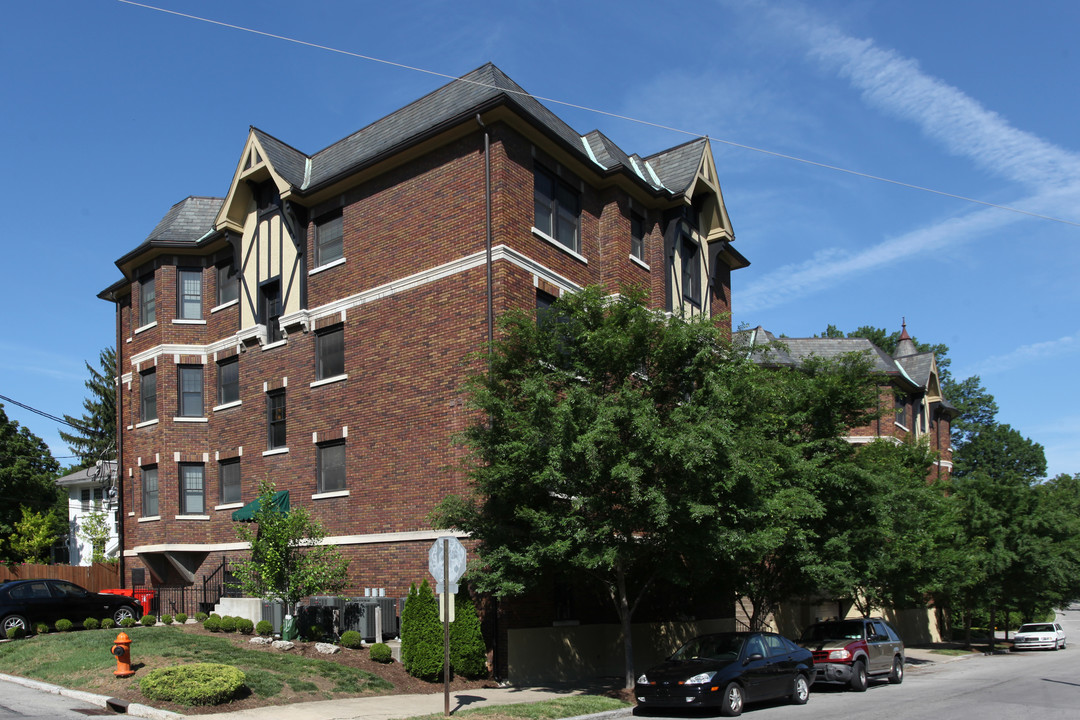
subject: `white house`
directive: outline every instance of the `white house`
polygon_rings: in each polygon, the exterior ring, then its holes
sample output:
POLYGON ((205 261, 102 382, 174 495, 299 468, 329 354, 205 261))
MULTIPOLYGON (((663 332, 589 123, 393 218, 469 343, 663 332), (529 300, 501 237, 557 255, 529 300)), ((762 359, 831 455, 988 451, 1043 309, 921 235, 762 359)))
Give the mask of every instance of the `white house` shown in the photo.
POLYGON ((116 497, 116 461, 97 461, 94 466, 77 471, 58 479, 56 484, 68 493, 68 518, 67 547, 70 565, 91 565, 94 550, 91 542, 82 537, 87 517, 101 512, 109 529, 108 540, 104 542, 103 552, 105 559, 117 558, 119 551, 119 538, 117 528, 116 513, 118 505, 116 497))

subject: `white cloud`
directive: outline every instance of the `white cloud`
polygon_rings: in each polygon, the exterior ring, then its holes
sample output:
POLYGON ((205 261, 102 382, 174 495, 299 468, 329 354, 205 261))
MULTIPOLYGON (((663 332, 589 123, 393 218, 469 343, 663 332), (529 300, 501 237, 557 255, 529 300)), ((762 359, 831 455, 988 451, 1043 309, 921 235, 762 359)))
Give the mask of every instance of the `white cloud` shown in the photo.
POLYGON ((1012 370, 1016 368, 1049 359, 1080 352, 1080 331, 1076 334, 1062 337, 1058 339, 1036 343, 1019 347, 1006 354, 988 358, 978 363, 969 374, 986 375, 1012 370))

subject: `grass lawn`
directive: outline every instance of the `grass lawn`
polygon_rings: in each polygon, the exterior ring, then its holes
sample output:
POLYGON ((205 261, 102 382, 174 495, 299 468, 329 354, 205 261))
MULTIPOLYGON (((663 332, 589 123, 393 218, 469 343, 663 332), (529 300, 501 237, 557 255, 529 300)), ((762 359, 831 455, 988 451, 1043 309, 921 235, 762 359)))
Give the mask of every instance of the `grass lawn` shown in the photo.
MULTIPOLYGON (((459 710, 453 713, 455 718, 469 716, 491 720, 556 720, 630 707, 628 703, 609 697, 589 695, 575 695, 541 702, 490 706, 478 708, 459 710)), ((416 717, 409 720, 439 720, 443 718, 443 713, 416 717)))

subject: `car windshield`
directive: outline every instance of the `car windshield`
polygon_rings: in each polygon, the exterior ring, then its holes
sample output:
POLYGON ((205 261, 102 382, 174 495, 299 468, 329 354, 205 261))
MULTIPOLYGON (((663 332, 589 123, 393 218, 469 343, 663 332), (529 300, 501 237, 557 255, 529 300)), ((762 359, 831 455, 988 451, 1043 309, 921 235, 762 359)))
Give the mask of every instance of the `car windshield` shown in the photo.
POLYGON ((1027 633, 1028 632, 1055 632, 1053 625, 1049 624, 1026 624, 1021 626, 1017 632, 1027 633))
POLYGON ((863 623, 858 621, 835 621, 815 624, 806 629, 801 638, 801 642, 808 643, 826 642, 836 640, 848 640, 861 639, 863 635, 863 623))
POLYGON ((733 660, 738 658, 744 643, 744 638, 737 635, 720 634, 700 637, 690 641, 676 652, 671 659, 683 661, 698 659, 725 660, 733 660))

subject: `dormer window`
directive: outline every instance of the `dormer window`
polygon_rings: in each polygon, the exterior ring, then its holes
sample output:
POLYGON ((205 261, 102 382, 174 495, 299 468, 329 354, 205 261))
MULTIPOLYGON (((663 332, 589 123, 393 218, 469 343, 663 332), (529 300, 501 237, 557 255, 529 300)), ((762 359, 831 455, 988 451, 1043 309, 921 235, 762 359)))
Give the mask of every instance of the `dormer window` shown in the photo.
POLYGON ((278 321, 282 314, 281 286, 280 280, 276 279, 266 283, 260 287, 260 313, 259 322, 266 326, 267 344, 279 341, 284 338, 278 321))
POLYGON ((698 245, 687 236, 683 234, 680 241, 681 275, 682 295, 685 300, 695 305, 701 305, 701 268, 698 245))

